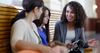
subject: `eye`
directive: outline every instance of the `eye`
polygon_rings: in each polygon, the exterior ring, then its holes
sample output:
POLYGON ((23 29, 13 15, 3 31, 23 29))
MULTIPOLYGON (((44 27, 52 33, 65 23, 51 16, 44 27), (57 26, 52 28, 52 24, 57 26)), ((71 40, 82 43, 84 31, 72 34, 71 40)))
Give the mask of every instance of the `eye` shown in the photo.
POLYGON ((72 11, 70 12, 73 14, 76 12, 72 11))
POLYGON ((68 13, 70 11, 67 10, 66 12, 68 13))

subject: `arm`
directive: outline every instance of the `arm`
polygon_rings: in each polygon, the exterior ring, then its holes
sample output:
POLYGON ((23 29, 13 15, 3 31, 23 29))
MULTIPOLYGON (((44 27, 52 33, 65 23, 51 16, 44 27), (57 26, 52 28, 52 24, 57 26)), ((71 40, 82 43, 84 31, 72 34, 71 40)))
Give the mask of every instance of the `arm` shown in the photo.
POLYGON ((83 48, 88 48, 89 46, 87 41, 85 31, 83 27, 81 31, 82 34, 81 39, 83 40, 84 44, 83 48))
POLYGON ((89 40, 85 43, 83 48, 94 47, 97 45, 97 41, 95 39, 91 39, 89 40))
POLYGON ((60 41, 60 37, 61 35, 59 23, 56 23, 55 28, 53 41, 60 41))
POLYGON ((34 50, 39 51, 43 53, 53 53, 53 52, 49 50, 52 50, 50 47, 41 45, 39 44, 32 43, 21 40, 19 40, 18 42, 17 40, 15 47, 17 50, 17 51, 26 50, 34 50))
POLYGON ((22 22, 18 22, 14 24, 11 31, 11 37, 12 35, 11 40, 11 46, 14 51, 15 49, 15 52, 23 50, 38 50, 42 52, 43 53, 52 53, 54 52, 50 51, 51 49, 52 48, 45 46, 33 43, 29 42, 23 40, 25 29, 26 29, 24 24, 22 22))
POLYGON ((83 42, 84 43, 83 48, 94 47, 96 44, 98 42, 94 39, 87 40, 84 28, 81 28, 81 32, 82 36, 81 34, 80 38, 83 42))

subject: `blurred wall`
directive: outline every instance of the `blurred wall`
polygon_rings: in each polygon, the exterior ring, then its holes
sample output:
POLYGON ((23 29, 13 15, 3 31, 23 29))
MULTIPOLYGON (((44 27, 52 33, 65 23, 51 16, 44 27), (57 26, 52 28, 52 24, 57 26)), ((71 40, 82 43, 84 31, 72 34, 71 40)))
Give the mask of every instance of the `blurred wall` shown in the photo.
POLYGON ((96 0, 96 3, 98 7, 96 10, 97 14, 97 18, 98 16, 96 23, 96 32, 99 33, 100 33, 100 0, 96 0))

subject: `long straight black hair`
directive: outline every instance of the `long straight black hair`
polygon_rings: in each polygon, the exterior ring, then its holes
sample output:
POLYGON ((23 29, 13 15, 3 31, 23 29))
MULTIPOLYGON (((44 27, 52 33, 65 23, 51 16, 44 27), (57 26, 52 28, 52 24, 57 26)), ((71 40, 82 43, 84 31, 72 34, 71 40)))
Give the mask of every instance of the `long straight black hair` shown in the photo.
MULTIPOLYGON (((41 26, 42 22, 43 24, 43 20, 45 17, 45 13, 47 9, 48 11, 49 18, 51 15, 49 8, 48 8, 45 6, 44 6, 42 11, 44 12, 41 14, 39 21, 38 19, 33 21, 36 25, 37 27, 41 26)), ((49 19, 47 24, 45 24, 46 34, 48 43, 50 39, 48 38, 50 38, 49 33, 49 19)))

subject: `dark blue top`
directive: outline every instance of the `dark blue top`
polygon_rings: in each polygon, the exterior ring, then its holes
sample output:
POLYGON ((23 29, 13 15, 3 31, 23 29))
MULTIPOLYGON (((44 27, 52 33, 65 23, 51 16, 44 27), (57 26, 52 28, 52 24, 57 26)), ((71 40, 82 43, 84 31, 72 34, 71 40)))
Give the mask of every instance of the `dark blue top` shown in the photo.
POLYGON ((38 27, 38 32, 40 36, 42 41, 42 43, 43 45, 48 45, 48 42, 47 42, 46 29, 43 28, 42 26, 41 29, 38 27), (42 30, 41 29, 42 29, 42 30))

